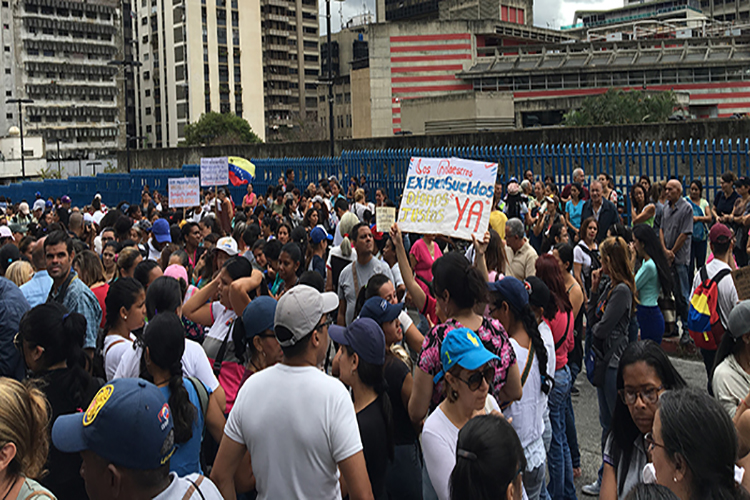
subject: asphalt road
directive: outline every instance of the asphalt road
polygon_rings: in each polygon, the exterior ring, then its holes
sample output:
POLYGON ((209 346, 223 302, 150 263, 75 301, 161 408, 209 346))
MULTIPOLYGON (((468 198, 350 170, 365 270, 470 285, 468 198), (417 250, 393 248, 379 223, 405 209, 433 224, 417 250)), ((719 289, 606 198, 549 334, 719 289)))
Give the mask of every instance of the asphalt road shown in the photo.
MULTIPOLYGON (((577 379, 575 385, 580 391, 580 395, 573 397, 573 403, 581 460, 582 476, 575 481, 578 497, 591 499, 596 497, 583 495, 580 488, 594 481, 601 463, 601 451, 600 447, 601 429, 598 418, 598 406, 596 390, 587 380, 585 373, 581 373, 577 379)), ((690 386, 706 389, 707 384, 707 378, 703 362, 670 357, 671 361, 690 386)))

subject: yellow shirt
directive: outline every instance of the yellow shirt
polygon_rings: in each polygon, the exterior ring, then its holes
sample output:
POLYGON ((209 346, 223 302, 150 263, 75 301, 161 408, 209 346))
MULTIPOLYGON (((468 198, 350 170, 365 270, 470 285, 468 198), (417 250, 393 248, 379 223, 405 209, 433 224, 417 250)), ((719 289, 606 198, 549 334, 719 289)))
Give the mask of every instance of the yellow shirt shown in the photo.
POLYGON ((506 223, 508 219, 506 215, 501 211, 495 210, 491 212, 490 217, 489 223, 490 227, 498 233, 501 239, 505 240, 505 229, 506 223))

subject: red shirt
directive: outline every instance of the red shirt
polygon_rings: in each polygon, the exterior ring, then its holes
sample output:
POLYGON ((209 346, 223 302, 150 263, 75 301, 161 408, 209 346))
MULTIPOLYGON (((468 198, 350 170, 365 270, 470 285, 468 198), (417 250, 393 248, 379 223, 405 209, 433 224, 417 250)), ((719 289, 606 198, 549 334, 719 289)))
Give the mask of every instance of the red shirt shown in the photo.
POLYGON ((567 328, 567 336, 565 341, 556 350, 556 370, 562 369, 567 365, 568 359, 568 353, 572 351, 574 346, 574 324, 575 318, 572 312, 567 312, 559 311, 552 320, 543 319, 550 328, 552 332, 555 345, 557 345, 566 333, 567 328))
POLYGON ((110 284, 104 284, 91 289, 96 297, 100 305, 102 312, 102 318, 101 322, 100 327, 103 328, 106 322, 106 310, 105 301, 109 288, 110 284))

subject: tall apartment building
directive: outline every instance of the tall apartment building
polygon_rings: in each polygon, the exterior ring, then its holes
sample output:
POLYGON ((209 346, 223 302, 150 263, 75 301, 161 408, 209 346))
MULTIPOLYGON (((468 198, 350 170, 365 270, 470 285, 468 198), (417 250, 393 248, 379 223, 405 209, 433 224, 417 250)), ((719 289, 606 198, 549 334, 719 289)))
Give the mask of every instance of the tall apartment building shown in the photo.
POLYGON ((266 138, 263 111, 263 90, 259 76, 262 70, 260 5, 258 0, 135 0, 139 3, 136 15, 138 43, 137 57, 142 64, 138 70, 139 132, 148 147, 175 147, 184 137, 184 129, 187 124, 197 122, 204 112, 233 113, 246 119, 259 137, 266 138))
POLYGON ((20 125, 17 104, 7 104, 6 99, 17 98, 33 99, 33 103, 23 105, 24 135, 42 135, 47 145, 48 157, 56 157, 56 144, 59 139, 62 158, 78 158, 109 154, 111 150, 124 146, 125 129, 120 125, 125 117, 121 113, 122 97, 118 90, 117 67, 108 64, 110 60, 122 57, 122 12, 118 0, 91 0, 87 2, 67 0, 2 0, 0 11, 2 49, 0 83, 3 92, 0 119, 0 134, 5 135, 10 127, 20 125))
POLYGON ((294 126, 302 120, 316 121, 317 117, 318 74, 320 70, 318 36, 319 29, 318 6, 317 0, 261 0, 263 40, 263 75, 265 119, 269 140, 294 126))

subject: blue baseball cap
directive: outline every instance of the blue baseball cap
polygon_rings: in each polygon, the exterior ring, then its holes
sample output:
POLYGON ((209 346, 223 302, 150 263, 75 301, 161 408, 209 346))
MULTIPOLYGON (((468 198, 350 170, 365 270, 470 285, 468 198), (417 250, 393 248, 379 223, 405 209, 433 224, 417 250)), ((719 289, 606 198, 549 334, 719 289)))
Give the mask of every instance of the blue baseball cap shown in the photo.
POLYGON ((511 276, 506 277, 497 281, 488 283, 488 287, 491 292, 498 294, 519 313, 529 304, 529 291, 524 283, 516 278, 511 276))
POLYGON ((474 370, 482 366, 493 359, 499 360, 500 358, 486 349, 480 339, 474 332, 467 328, 460 328, 449 331, 442 342, 441 349, 441 357, 442 369, 433 379, 434 383, 440 381, 443 377, 453 366, 458 365, 468 370, 474 370))
POLYGON ((404 303, 392 304, 383 298, 377 297, 370 297, 364 304, 360 312, 359 318, 370 318, 380 325, 387 322, 392 321, 398 317, 404 307, 404 303))
POLYGON ((111 381, 99 390, 85 412, 60 416, 54 423, 51 434, 54 445, 63 453, 78 453, 85 450, 89 450, 119 466, 137 470, 154 470, 168 463, 175 450, 171 411, 164 395, 155 385, 142 379, 124 378, 111 381))
POLYGON ((246 307, 242 315, 245 330, 246 338, 251 339, 256 336, 267 330, 274 331, 274 323, 277 301, 269 296, 259 296, 251 301, 246 307))
POLYGON ((324 240, 328 240, 330 241, 334 239, 330 234, 325 231, 325 229, 319 226, 317 226, 311 230, 310 234, 310 238, 313 244, 318 244, 324 240))
POLYGON ((351 323, 348 327, 343 327, 332 324, 329 328, 329 337, 339 344, 349 346, 366 362, 376 365, 383 365, 385 360, 385 339, 383 331, 377 323, 371 318, 359 318, 351 323))
POLYGON ((171 243, 172 239, 171 238, 170 227, 168 221, 161 218, 156 220, 153 224, 151 231, 158 243, 171 243))

